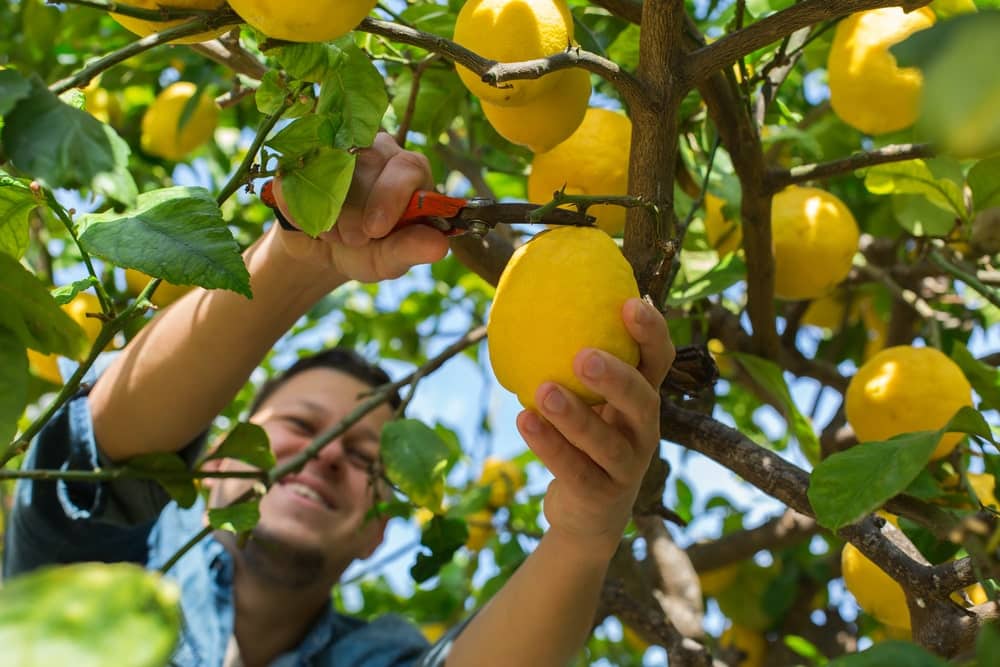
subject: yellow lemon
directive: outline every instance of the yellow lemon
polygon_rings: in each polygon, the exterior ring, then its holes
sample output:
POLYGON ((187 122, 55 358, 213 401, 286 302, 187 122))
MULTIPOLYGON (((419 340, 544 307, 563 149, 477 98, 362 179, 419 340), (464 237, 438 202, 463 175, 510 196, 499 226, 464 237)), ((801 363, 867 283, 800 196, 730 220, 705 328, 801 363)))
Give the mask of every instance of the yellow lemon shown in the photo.
MULTIPOLYGON (((571 136, 549 151, 537 154, 533 160, 528 181, 528 197, 532 202, 543 203, 551 200, 554 192, 564 188, 569 194, 626 196, 628 190, 629 148, 631 144, 631 122, 625 115, 606 109, 588 108, 581 124, 571 136)), ((589 208, 588 213, 596 217, 598 226, 611 235, 621 235, 625 225, 625 208, 613 205, 597 205, 589 208)))
MULTIPOLYGON (((467 0, 458 14, 453 37, 454 41, 486 58, 500 62, 515 62, 545 57, 565 51, 573 41, 573 18, 565 0, 467 0)), ((560 71, 536 79, 514 80, 495 87, 482 81, 479 75, 460 65, 456 65, 457 73, 464 84, 472 94, 484 101, 503 106, 523 104, 539 96, 560 80, 567 72, 560 71)))
POLYGON ((436 642, 448 631, 449 627, 447 624, 439 622, 421 624, 420 629, 425 638, 429 643, 433 644, 436 642))
POLYGON ((421 527, 430 522, 435 516, 434 512, 429 509, 421 507, 417 509, 413 512, 413 517, 421 527))
MULTIPOLYGON (((860 608, 887 626, 909 633, 911 627, 910 618, 904 591, 899 584, 849 542, 843 548, 841 555, 842 574, 846 588, 853 594, 860 608)), ((881 512, 879 514, 898 527, 898 518, 881 512)))
POLYGON ((812 300, 801 318, 801 324, 838 332, 845 324, 850 324, 857 321, 860 311, 859 299, 848 295, 839 290, 812 300), (851 305, 848 313, 848 303, 851 305))
MULTIPOLYGON (((162 280, 150 299, 156 307, 164 308, 176 301, 194 287, 187 285, 179 286, 162 280)), ((152 278, 136 269, 125 269, 125 276, 128 293, 133 296, 137 296, 152 278)))
POLYGON ((707 347, 718 368, 720 376, 725 377, 732 376, 736 371, 736 363, 727 352, 725 347, 721 340, 714 338, 707 341, 707 347))
POLYGON ((710 193, 706 193, 704 199, 704 207, 705 211, 704 220, 705 230, 708 242, 718 253, 721 258, 741 248, 742 238, 742 230, 738 221, 729 220, 724 217, 723 208, 726 201, 710 193))
POLYGON ((83 89, 84 95, 84 109, 99 121, 116 126, 120 124, 122 119, 122 110, 117 94, 99 86, 99 79, 94 79, 83 89))
POLYGON ((496 132, 512 143, 525 146, 537 153, 547 151, 566 139, 577 129, 584 119, 591 93, 590 74, 585 70, 575 68, 569 70, 547 91, 527 103, 517 106, 500 106, 484 101, 480 102, 485 116, 496 132))
MULTIPOLYGON (((146 36, 181 24, 191 20, 191 18, 185 18, 166 21, 153 21, 136 18, 110 12, 111 17, 128 30, 140 36, 146 36)), ((129 5, 145 9, 157 9, 162 5, 177 9, 191 9, 212 10, 219 9, 225 4, 225 0, 169 0, 169 2, 161 2, 157 0, 130 0, 129 5)), ((172 40, 176 44, 191 44, 214 39, 233 26, 229 26, 200 33, 188 37, 172 40)))
MULTIPOLYGON (((971 386, 956 363, 936 349, 907 346, 896 346, 882 350, 861 366, 849 383, 845 396, 845 411, 847 420, 860 442, 885 440, 899 434, 925 430, 936 430, 942 428, 960 407, 971 406, 971 386)), ((945 433, 932 454, 932 459, 938 459, 948 455, 963 437, 961 433, 945 433)))
POLYGON ((58 357, 54 354, 44 354, 32 349, 28 349, 27 353, 29 364, 29 370, 31 374, 49 383, 59 385, 63 384, 63 379, 60 372, 57 361, 58 357))
POLYGON ((218 110, 213 99, 202 91, 194 109, 189 115, 182 127, 179 123, 183 112, 190 99, 198 92, 195 84, 188 82, 175 82, 162 91, 149 107, 143 117, 141 125, 141 146, 146 153, 175 161, 180 160, 212 137, 218 120, 218 110))
POLYGON ((492 523, 493 514, 488 510, 483 510, 469 514, 466 518, 468 531, 468 536, 465 545, 470 551, 477 551, 481 550, 495 533, 492 523))
POLYGON ((629 298, 638 296, 638 289, 632 269, 613 239, 599 229, 588 227, 563 227, 542 232, 515 251, 500 278, 487 325, 490 361, 499 383, 516 394, 521 404, 530 409, 535 408, 535 392, 544 381, 555 381, 591 404, 599 402, 601 397, 585 387, 572 370, 573 358, 584 347, 601 349, 634 366, 639 360, 638 345, 628 332, 622 319, 622 307, 629 298))
POLYGON ((885 347, 888 334, 888 317, 881 316, 876 309, 874 303, 870 299, 862 301, 860 307, 861 319, 865 326, 867 339, 864 346, 862 359, 865 363, 885 347))
POLYGON ((270 0, 230 0, 229 4, 246 22, 269 37, 296 42, 320 42, 333 40, 353 30, 375 7, 377 0, 284 0, 277 2, 270 0))
POLYGON ((724 631, 719 640, 722 647, 736 649, 744 655, 734 666, 738 667, 762 667, 767 653, 767 641, 761 633, 741 625, 735 624, 724 631))
POLYGON ((977 498, 984 506, 996 509, 1000 509, 1000 502, 998 502, 996 495, 996 481, 993 475, 985 474, 968 473, 967 478, 974 491, 977 498))
POLYGON ((698 572, 698 577, 702 593, 706 596, 716 596, 729 587, 736 578, 739 572, 739 563, 734 563, 729 565, 703 572, 698 572))
POLYGON ((930 27, 935 21, 934 11, 925 7, 907 13, 898 7, 886 7, 852 14, 838 24, 828 58, 828 79, 831 106, 838 117, 848 124, 863 132, 874 135, 900 130, 911 126, 917 118, 922 86, 922 75, 918 68, 900 68, 889 49, 917 31, 930 27))
POLYGON ((94 317, 88 317, 87 314, 100 314, 102 310, 100 302, 96 295, 88 292, 78 292, 69 303, 63 305, 62 308, 84 331, 88 340, 93 344, 101 330, 103 321, 94 317))
POLYGON ((479 481, 480 485, 490 487, 489 505, 494 508, 499 508, 510 504, 516 492, 526 484, 526 477, 524 472, 518 465, 511 461, 504 461, 490 456, 484 463, 482 473, 479 481))
POLYGON ((828 293, 849 273, 860 235, 854 216, 840 199, 826 191, 809 187, 790 186, 773 196, 771 221, 775 266, 775 296, 787 300, 815 299, 828 293))

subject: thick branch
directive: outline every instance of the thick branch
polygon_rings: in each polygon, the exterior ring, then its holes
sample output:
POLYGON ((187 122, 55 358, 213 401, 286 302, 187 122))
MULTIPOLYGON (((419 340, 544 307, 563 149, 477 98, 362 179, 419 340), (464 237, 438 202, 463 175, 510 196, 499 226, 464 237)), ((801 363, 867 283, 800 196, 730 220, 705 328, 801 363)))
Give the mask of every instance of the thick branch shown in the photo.
POLYGON ((902 6, 908 11, 929 4, 930 0, 805 0, 793 6, 764 18, 741 30, 733 32, 706 46, 694 51, 688 64, 688 74, 693 80, 700 81, 717 72, 730 67, 741 58, 757 50, 775 42, 799 30, 821 22, 836 19, 857 12, 881 7, 902 6))
POLYGON ((796 544, 818 532, 819 528, 814 519, 792 510, 786 510, 783 514, 770 520, 755 528, 731 533, 711 542, 694 544, 687 548, 687 553, 695 569, 700 573, 725 566, 751 557, 760 550, 778 550, 796 544))
POLYGON ((237 42, 235 45, 218 41, 209 41, 190 45, 191 49, 212 60, 228 68, 238 74, 242 74, 255 80, 262 80, 268 69, 265 65, 244 49, 237 42))
POLYGON ((886 163, 904 161, 918 158, 931 157, 935 154, 933 148, 928 144, 901 144, 887 146, 868 152, 855 154, 848 157, 827 162, 797 166, 789 169, 771 169, 768 175, 768 183, 770 192, 777 192, 789 185, 808 181, 825 179, 859 169, 886 163))
POLYGON ((635 517, 636 523, 647 544, 647 560, 654 564, 656 575, 659 579, 657 589, 652 592, 667 616, 682 634, 689 637, 701 636, 702 632, 703 602, 696 572, 689 559, 687 553, 674 542, 663 523, 658 517, 635 517))
POLYGON ((599 6, 607 10, 611 14, 635 24, 640 24, 642 17, 642 3, 635 0, 592 0, 592 4, 599 6))
POLYGON ((450 40, 403 25, 379 20, 369 17, 364 19, 357 30, 379 35, 395 41, 419 47, 438 54, 479 74, 484 82, 497 86, 510 80, 535 79, 554 71, 574 67, 580 67, 596 74, 609 81, 619 92, 629 105, 637 103, 645 96, 645 92, 636 79, 624 70, 615 62, 578 48, 572 48, 549 57, 514 63, 502 63, 485 58, 450 40))

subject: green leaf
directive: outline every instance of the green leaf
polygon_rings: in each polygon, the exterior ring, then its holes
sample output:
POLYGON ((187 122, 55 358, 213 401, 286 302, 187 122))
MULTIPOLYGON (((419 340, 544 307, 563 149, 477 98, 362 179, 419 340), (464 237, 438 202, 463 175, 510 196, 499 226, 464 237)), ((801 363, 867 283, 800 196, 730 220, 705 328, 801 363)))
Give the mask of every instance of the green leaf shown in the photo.
POLYGON ((886 667, 891 666, 922 667, 948 667, 948 663, 913 643, 902 641, 885 641, 859 653, 844 655, 830 662, 828 667, 886 667))
POLYGON ((793 652, 818 664, 826 664, 827 660, 821 651, 810 641, 798 635, 786 635, 783 639, 786 646, 793 652))
POLYGON ((122 213, 110 212, 81 216, 79 233, 80 243, 87 252, 122 267, 137 269, 151 276, 162 278, 176 285, 196 285, 210 289, 224 288, 252 298, 248 272, 241 256, 239 247, 222 218, 221 211, 208 191, 197 187, 170 187, 141 194, 135 207, 122 213))
POLYGON ((982 666, 990 665, 1000 653, 1000 625, 995 621, 983 625, 977 638, 976 647, 976 654, 982 666))
POLYGON ((335 135, 340 123, 340 117, 333 113, 306 115, 285 126, 282 130, 266 141, 266 145, 282 154, 286 161, 291 158, 296 158, 306 154, 315 149, 333 146, 335 135))
POLYGON ((336 135, 335 145, 341 148, 369 147, 380 127, 381 121, 389 103, 384 80, 365 53, 353 43, 350 35, 336 42, 336 46, 342 48, 342 58, 336 67, 329 70, 323 79, 317 109, 318 114, 337 110, 342 116, 342 121, 336 135))
POLYGON ((339 67, 344 55, 342 50, 330 44, 324 43, 297 43, 285 45, 268 53, 274 56, 291 77, 305 81, 317 83, 322 81, 331 71, 339 67))
POLYGON ((891 201, 893 213, 898 223, 913 236, 923 236, 942 237, 950 233, 955 227, 957 219, 956 215, 952 212, 947 211, 932 203, 924 195, 908 194, 898 194, 892 196, 891 201))
POLYGON ((916 194, 925 196, 929 201, 959 217, 964 217, 965 209, 960 186, 949 178, 937 178, 924 160, 916 159, 906 161, 879 165, 869 168, 865 174, 865 186, 871 193, 879 195, 900 194, 916 194))
POLYGON ((967 178, 968 185, 972 191, 975 211, 980 211, 990 208, 1000 206, 1000 157, 995 157, 977 162, 969 171, 967 178))
MULTIPOLYGON (((18 259, 23 256, 29 246, 29 220, 30 214, 38 205, 34 195, 23 180, 0 175, 0 251, 18 259)), ((1 74, 7 70, 0 70, 1 74)))
POLYGON ((818 464, 820 457, 820 445, 810 420, 799 411, 792 398, 780 367, 768 360, 751 355, 740 353, 732 353, 732 355, 757 383, 780 402, 785 416, 802 452, 813 465, 818 464))
POLYGON ((418 553, 415 563, 411 569, 411 574, 416 582, 422 582, 436 575, 444 565, 450 562, 454 554, 465 542, 468 536, 467 523, 463 519, 448 518, 441 516, 435 516, 425 527, 422 534, 422 545, 430 550, 430 554, 418 553))
POLYGON ((87 187, 125 205, 133 205, 137 195, 136 184, 127 170, 130 151, 127 143, 109 126, 101 123, 89 114, 66 104, 50 92, 40 80, 31 79, 31 95, 18 102, 17 106, 7 114, 0 138, 11 161, 18 169, 51 188, 72 188, 87 187))
POLYGON ((198 493, 189 469, 187 465, 179 455, 171 453, 154 453, 140 455, 129 459, 124 468, 143 474, 143 478, 152 479, 162 486, 165 491, 183 508, 190 508, 197 499, 198 493))
MULTIPOLYGON (((672 290, 668 303, 674 306, 682 306, 699 300, 712 295, 718 294, 746 277, 746 265, 734 252, 719 260, 710 270, 692 278, 672 290)), ((682 262, 685 254, 691 253, 682 253, 682 262)))
POLYGON ((56 302, 60 305, 65 305, 71 302, 77 294, 97 285, 99 281, 94 277, 89 275, 84 278, 75 281, 68 285, 61 286, 52 290, 51 293, 56 302))
POLYGON ((918 134, 942 148, 943 153, 960 157, 981 157, 1000 149, 1000 120, 995 112, 1000 100, 1000 71, 994 65, 1000 58, 1000 41, 995 39, 1000 29, 1000 11, 983 11, 940 22, 928 29, 919 31, 890 49, 902 67, 917 66, 923 71, 923 82, 921 111, 916 126, 918 134))
POLYGON ((180 629, 179 591, 176 585, 159 574, 130 563, 76 563, 42 568, 6 581, 0 592, 0 638, 5 664, 27 667, 50 667, 54 665, 72 665, 76 667, 98 667, 108 664, 111 656, 116 667, 160 667, 168 662, 178 638, 180 629))
POLYGON ((957 343, 953 346, 951 357, 963 372, 981 399, 979 409, 1000 409, 1000 369, 981 362, 974 357, 963 344, 957 343))
POLYGON ((257 524, 260 518, 259 505, 259 499, 230 505, 225 507, 208 509, 208 523, 214 528, 236 533, 244 533, 253 529, 257 524))
POLYGON ((25 347, 11 331, 0 327, 0 443, 9 443, 17 431, 18 422, 28 402, 29 366, 25 347))
POLYGON ((254 93, 254 100, 257 108, 260 113, 268 115, 275 113, 283 104, 288 91, 285 85, 285 79, 279 69, 269 69, 264 75, 260 84, 254 93))
MULTIPOLYGON (((450 125, 461 110, 467 92, 453 69, 428 68, 421 75, 409 127, 410 130, 424 134, 429 142, 434 142, 450 125)), ((397 118, 402 119, 405 115, 410 102, 413 80, 413 74, 408 70, 403 70, 397 78, 392 101, 392 105, 397 118)))
POLYGON ((333 148, 322 148, 305 158, 302 165, 282 171, 281 189, 291 217, 302 230, 314 237, 334 227, 352 180, 356 156, 344 150, 333 148))
POLYGON ((448 462, 449 448, 433 430, 418 420, 404 419, 390 422, 384 426, 381 437, 381 456, 389 480, 418 505, 440 513, 444 492, 444 472, 448 462))
POLYGON ((265 431, 258 425, 246 422, 240 422, 232 429, 221 444, 205 457, 204 461, 215 459, 229 458, 245 462, 264 471, 270 470, 275 464, 275 458, 270 446, 268 437, 265 431))
POLYGON ((5 69, 0 71, 0 116, 5 115, 13 109, 19 101, 29 96, 31 92, 31 82, 14 69, 5 69))
POLYGON ((44 285, 15 259, 5 253, 0 253, 0 327, 4 327, 13 333, 23 346, 45 353, 56 353, 72 358, 80 358, 86 351, 88 342, 83 330, 59 307, 44 285))

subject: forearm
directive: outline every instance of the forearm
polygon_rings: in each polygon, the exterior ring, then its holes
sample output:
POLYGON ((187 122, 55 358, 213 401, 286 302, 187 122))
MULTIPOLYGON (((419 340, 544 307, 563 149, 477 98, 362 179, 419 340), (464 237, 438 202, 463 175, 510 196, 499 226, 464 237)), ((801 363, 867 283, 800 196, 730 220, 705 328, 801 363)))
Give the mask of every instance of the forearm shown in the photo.
POLYGON ((95 436, 105 454, 117 461, 139 454, 178 450, 203 431, 236 394, 271 347, 316 301, 344 280, 318 265, 292 261, 276 234, 284 233, 274 227, 243 254, 251 277, 252 300, 226 290, 194 290, 160 314, 135 337, 96 384, 90 396, 95 436))
POLYGON ((591 631, 601 589, 613 551, 607 547, 585 548, 564 535, 550 530, 542 539, 538 547, 497 594, 475 617, 457 638, 447 660, 448 667, 478 667, 518 665, 522 667, 567 665, 579 653, 591 631))

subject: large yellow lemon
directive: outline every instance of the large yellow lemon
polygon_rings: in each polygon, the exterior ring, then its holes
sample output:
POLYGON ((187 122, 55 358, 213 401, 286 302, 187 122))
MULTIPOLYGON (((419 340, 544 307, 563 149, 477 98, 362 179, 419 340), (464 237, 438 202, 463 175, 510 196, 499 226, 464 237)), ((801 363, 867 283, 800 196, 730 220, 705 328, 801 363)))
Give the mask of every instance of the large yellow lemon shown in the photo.
MULTIPOLYGON (((951 359, 936 349, 907 346, 896 346, 882 350, 861 366, 849 383, 845 396, 845 411, 847 420, 860 442, 885 440, 899 434, 925 430, 936 430, 942 428, 960 407, 971 406, 971 387, 961 370, 951 359)), ((945 433, 932 454, 932 459, 939 459, 949 454, 963 437, 961 433, 945 433)))
POLYGON ((200 95, 193 110, 188 116, 184 124, 180 127, 180 120, 188 102, 198 91, 196 85, 190 82, 177 82, 162 90, 144 114, 141 125, 141 146, 146 153, 175 161, 180 160, 212 137, 218 120, 218 110, 213 99, 204 93, 200 95))
POLYGON ((720 636, 720 646, 740 651, 744 656, 734 664, 738 667, 762 667, 767 653, 767 641, 761 633, 741 625, 733 624, 720 636))
POLYGON ((622 319, 622 307, 629 298, 640 296, 633 271, 613 239, 599 229, 588 227, 563 227, 542 232, 515 251, 500 278, 488 322, 488 344, 491 363, 499 383, 514 393, 526 408, 535 408, 535 392, 544 381, 555 381, 593 405, 602 399, 585 387, 576 376, 572 367, 574 356, 585 347, 601 349, 634 366, 639 360, 638 345, 628 332, 622 319))
MULTIPOLYGON (((114 13, 110 13, 111 17, 128 30, 140 36, 146 36, 182 24, 192 19, 186 18, 160 22, 141 19, 114 13)), ((128 5, 145 9, 157 9, 161 6, 167 6, 177 9, 190 9, 213 10, 221 8, 225 4, 225 0, 171 0, 167 1, 151 0, 130 0, 128 5)), ((211 30, 180 39, 172 40, 176 44, 190 44, 214 39, 233 26, 229 26, 211 30)))
MULTIPOLYGON (((462 7, 456 20, 453 38, 455 42, 486 58, 500 62, 516 62, 546 57, 566 50, 571 44, 574 36, 572 15, 565 0, 468 0, 462 7)), ((471 93, 482 100, 497 105, 519 105, 539 96, 560 80, 567 72, 560 71, 535 79, 509 81, 495 87, 482 81, 480 76, 458 64, 456 68, 461 80, 471 93)))
POLYGON ((489 505, 494 508, 499 508, 510 504, 516 492, 525 486, 526 478, 524 471, 515 463, 511 461, 505 461, 490 456, 484 463, 482 473, 479 481, 480 485, 490 487, 489 505))
MULTIPOLYGON (((180 298, 194 287, 187 285, 178 286, 162 280, 150 300, 157 307, 164 308, 180 298)), ((125 276, 128 294, 136 297, 145 287, 152 278, 136 269, 125 269, 125 276)))
POLYGON ((775 296, 788 300, 815 299, 828 293, 849 273, 859 240, 859 230, 853 215, 840 199, 826 191, 809 187, 790 186, 773 196, 771 217, 775 267, 775 296))
POLYGON ((496 132, 512 143, 525 146, 537 153, 549 150, 569 137, 580 125, 584 119, 591 93, 590 74, 585 70, 574 68, 569 70, 546 92, 520 106, 500 106, 481 100, 484 115, 496 132))
POLYGON ((708 242, 718 253, 721 258, 738 250, 742 243, 742 230, 738 221, 726 219, 723 210, 726 201, 710 193, 706 193, 704 199, 704 207, 705 211, 704 222, 706 235, 708 242))
POLYGON ((854 13, 838 23, 828 58, 828 79, 831 106, 838 117, 848 124, 863 132, 874 135, 900 130, 912 125, 917 118, 922 85, 922 76, 918 68, 900 68, 888 49, 913 33, 930 27, 935 21, 934 11, 926 7, 906 13, 900 7, 887 7, 854 13))
MULTIPOLYGON (((528 181, 528 196, 531 201, 541 203, 550 201, 555 191, 565 188, 566 193, 589 195, 626 195, 628 191, 629 150, 631 143, 631 121, 623 114, 600 108, 588 108, 581 124, 570 137, 549 151, 537 154, 533 160, 528 181)), ((597 226, 612 235, 621 235, 625 224, 625 208, 609 204, 589 207, 588 213, 597 217, 597 226)))
POLYGON ((246 22, 269 37, 296 42, 320 42, 333 40, 353 30, 375 7, 378 0, 230 0, 229 4, 246 22))
MULTIPOLYGON (((842 574, 846 588, 851 592, 862 609, 885 625, 908 632, 911 627, 910 617, 903 588, 886 573, 851 544, 847 543, 843 548, 841 555, 842 574)), ((898 518, 880 511, 879 514, 898 527, 898 518)))

